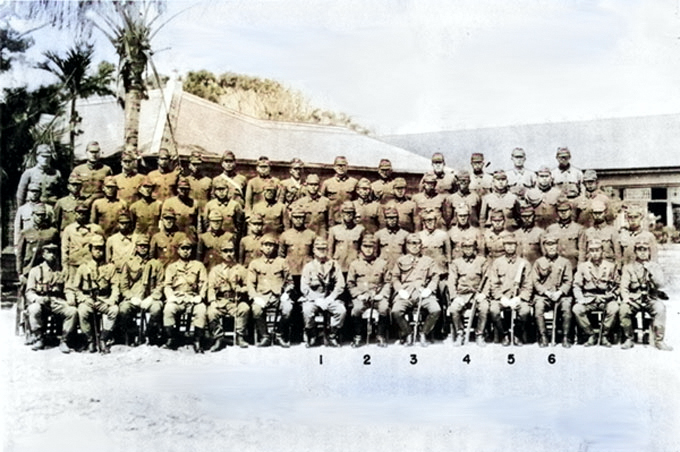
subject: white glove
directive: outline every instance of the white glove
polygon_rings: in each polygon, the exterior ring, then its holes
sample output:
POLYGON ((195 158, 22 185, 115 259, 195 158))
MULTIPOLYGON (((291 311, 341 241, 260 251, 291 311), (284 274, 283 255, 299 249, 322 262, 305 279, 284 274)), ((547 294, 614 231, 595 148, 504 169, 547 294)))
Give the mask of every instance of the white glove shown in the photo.
POLYGON ((561 296, 561 291, 557 290, 549 294, 549 298, 553 301, 555 302, 558 301, 561 296))
POLYGON ((197 295, 191 298, 191 303, 195 304, 199 304, 202 303, 202 297, 199 295, 197 295))
POLYGON ((503 308, 507 308, 511 306, 510 303, 510 299, 504 296, 500 298, 499 302, 500 304, 503 308))
POLYGON ((257 305, 264 309, 266 306, 266 301, 264 298, 260 297, 257 297, 253 299, 253 304, 257 305))
POLYGON ((481 293, 477 293, 474 297, 478 303, 481 302, 483 302, 485 300, 485 296, 481 293))
POLYGON ((520 297, 514 297, 509 300, 511 308, 515 309, 519 304, 521 300, 520 297))
POLYGON ((409 295, 407 291, 403 289, 401 290, 399 290, 398 293, 399 297, 403 299, 408 299, 409 297, 409 295))
POLYGON ((426 298, 430 296, 432 294, 432 290, 428 288, 424 288, 421 292, 421 296, 422 298, 426 298))

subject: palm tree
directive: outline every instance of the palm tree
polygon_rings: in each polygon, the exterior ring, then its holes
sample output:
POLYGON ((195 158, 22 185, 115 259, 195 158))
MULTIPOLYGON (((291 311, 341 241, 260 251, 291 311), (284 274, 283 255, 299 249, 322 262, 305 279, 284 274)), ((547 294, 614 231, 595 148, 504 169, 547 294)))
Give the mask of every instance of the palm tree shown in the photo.
POLYGON ((65 56, 49 51, 43 53, 46 60, 37 66, 55 75, 58 79, 62 89, 62 99, 70 106, 69 123, 70 166, 73 162, 73 152, 75 145, 75 137, 79 134, 78 125, 82 121, 76 109, 76 102, 78 98, 87 98, 94 95, 111 95, 115 93, 109 88, 113 80, 114 68, 105 62, 99 65, 98 72, 93 75, 88 75, 92 64, 94 50, 93 45, 80 42, 66 52, 65 56))

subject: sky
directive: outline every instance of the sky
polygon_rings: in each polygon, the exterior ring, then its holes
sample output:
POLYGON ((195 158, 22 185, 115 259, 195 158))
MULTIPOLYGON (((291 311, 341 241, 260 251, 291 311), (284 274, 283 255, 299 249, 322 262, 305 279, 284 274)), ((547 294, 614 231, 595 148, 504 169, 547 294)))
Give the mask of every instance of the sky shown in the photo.
MULTIPOLYGON (((190 1, 170 0, 167 17, 179 14, 164 26, 154 40, 155 63, 160 73, 181 75, 192 70, 205 69, 218 74, 229 71, 272 78, 302 92, 316 106, 345 113, 377 135, 388 135, 536 123, 675 113, 680 113, 680 0, 524 1, 354 0, 341 1, 277 0, 190 1)), ((36 43, 28 58, 39 58, 40 51, 66 49, 73 40, 68 34, 44 28, 34 33, 36 43)), ((98 58, 116 61, 112 46, 96 33, 98 58)), ((37 81, 46 75, 20 71, 15 80, 37 81)))

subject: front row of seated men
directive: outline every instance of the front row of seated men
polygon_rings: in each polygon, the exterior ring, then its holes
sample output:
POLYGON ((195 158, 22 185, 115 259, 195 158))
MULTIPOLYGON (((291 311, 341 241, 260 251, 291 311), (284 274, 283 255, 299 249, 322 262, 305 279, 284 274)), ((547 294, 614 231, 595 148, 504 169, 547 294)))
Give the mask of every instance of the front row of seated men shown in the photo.
POLYGON ((371 233, 363 236, 359 256, 351 261, 347 272, 343 272, 340 263, 329 256, 327 239, 317 237, 313 243, 313 258, 303 265, 299 279, 292 276, 286 260, 277 254, 278 238, 265 234, 260 243, 261 256, 253 259, 247 268, 235 262, 235 244, 229 236, 220 241, 219 251, 223 261, 208 272, 204 264, 193 258, 196 242, 182 232, 174 237, 178 258, 164 269, 160 260, 150 258, 148 235, 134 236, 134 252, 119 269, 105 260, 105 242, 99 234, 89 240, 90 258, 79 266, 73 278, 58 270, 57 245, 47 243, 42 249, 43 262, 29 271, 25 292, 27 341, 36 350, 44 347, 44 322, 50 312, 62 321, 60 351, 71 352, 77 327, 87 338, 87 350, 109 352, 116 326, 129 345, 137 331, 136 315, 141 312, 146 324, 145 332, 148 343, 174 349, 179 345, 178 324, 183 314, 191 323, 194 350, 201 352, 209 338, 212 352, 225 347, 223 317, 234 317, 235 343, 246 348, 248 323, 252 315, 257 346, 267 346, 273 342, 288 348, 292 313, 297 302, 301 306, 306 346, 317 343, 318 314, 327 317, 327 344, 336 347, 349 309, 354 346, 361 346, 366 321, 376 325, 378 346, 385 346, 390 316, 397 329, 399 342, 410 346, 415 338, 407 314, 423 319, 418 340, 427 345, 442 313, 442 303, 452 322, 453 345, 462 345, 466 339, 463 315, 468 307, 476 314, 475 343, 485 345, 488 319, 502 345, 520 345, 526 340, 528 323, 533 312, 536 322, 539 346, 544 347, 549 343, 544 312, 554 312, 556 325, 561 317, 562 345, 569 348, 572 319, 588 337, 585 346, 599 345, 610 346, 610 333, 618 318, 623 334, 623 350, 634 346, 632 318, 640 311, 648 312, 653 320, 653 344, 660 350, 672 349, 664 342, 665 316, 664 293, 659 290, 663 277, 658 265, 650 261, 650 245, 643 239, 634 244, 635 260, 620 268, 604 258, 600 240, 589 241, 586 261, 579 263, 575 273, 569 260, 557 254, 557 237, 547 233, 543 238, 544 255, 532 264, 517 255, 517 238, 507 231, 502 238, 503 254, 489 261, 478 255, 474 238, 462 240, 461 254, 450 263, 447 281, 440 281, 442 271, 434 260, 423 254, 420 234, 408 234, 405 254, 398 257, 393 265, 377 255, 377 241, 371 233), (596 334, 588 314, 601 310, 603 319, 596 334), (268 331, 267 312, 274 314, 274 331, 268 331))

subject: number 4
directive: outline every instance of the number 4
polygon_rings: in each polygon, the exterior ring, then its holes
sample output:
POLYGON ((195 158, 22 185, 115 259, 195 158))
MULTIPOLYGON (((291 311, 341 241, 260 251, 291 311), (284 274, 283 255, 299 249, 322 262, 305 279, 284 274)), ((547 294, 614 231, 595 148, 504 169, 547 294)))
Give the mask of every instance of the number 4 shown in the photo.
POLYGON ((471 360, 470 355, 468 354, 466 354, 462 361, 466 363, 466 364, 470 364, 471 360))

